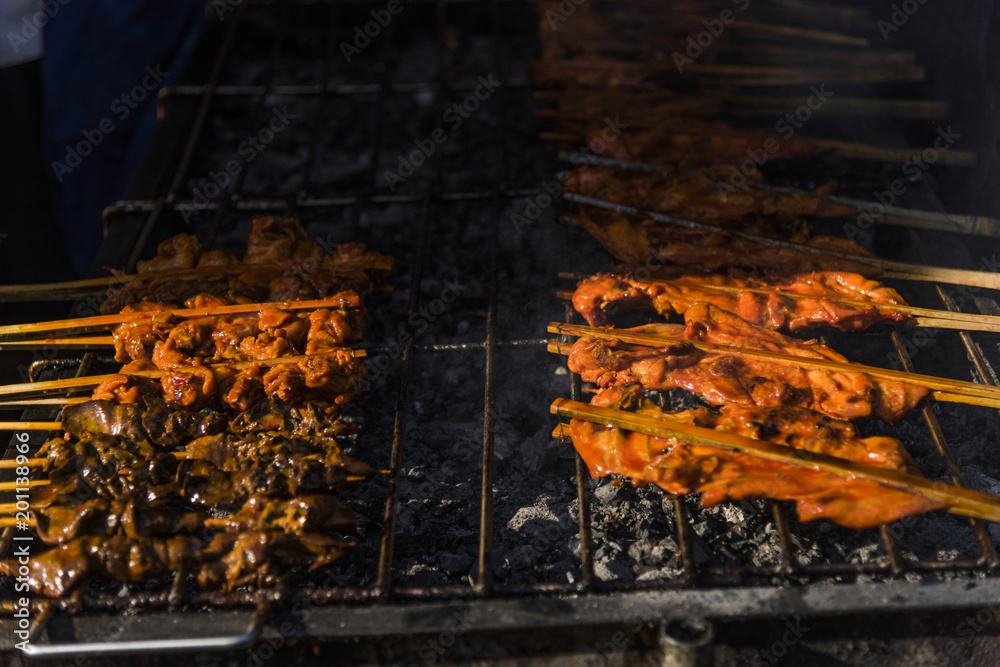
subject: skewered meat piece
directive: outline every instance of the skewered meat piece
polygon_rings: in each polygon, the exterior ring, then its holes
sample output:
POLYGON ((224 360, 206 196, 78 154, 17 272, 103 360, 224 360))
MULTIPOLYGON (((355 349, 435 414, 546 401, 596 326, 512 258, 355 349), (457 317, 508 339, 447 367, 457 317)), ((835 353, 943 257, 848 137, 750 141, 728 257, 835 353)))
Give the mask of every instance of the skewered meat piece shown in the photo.
MULTIPOLYGON (((925 387, 871 376, 861 371, 838 371, 804 368, 788 363, 758 359, 728 352, 704 352, 682 342, 657 348, 623 343, 619 341, 583 337, 574 345, 569 357, 569 369, 601 387, 637 383, 648 389, 665 390, 681 388, 697 394, 714 405, 733 404, 745 407, 770 407, 784 405, 815 409, 835 418, 848 419, 875 416, 888 423, 894 423, 930 392, 925 387)), ((672 336, 692 341, 720 344, 753 350, 763 350, 807 358, 848 362, 845 358, 826 346, 813 341, 801 341, 749 324, 737 316, 708 304, 697 303, 685 312, 686 326, 655 324, 629 330, 637 332, 672 336)))
POLYGON ((197 238, 192 234, 179 234, 161 242, 158 246, 156 256, 151 259, 137 262, 136 267, 137 272, 142 273, 152 271, 178 269, 189 269, 195 266, 202 251, 202 247, 197 238))
MULTIPOLYGON (((600 156, 626 162, 644 162, 664 166, 668 165, 689 169, 726 165, 736 166, 748 161, 748 155, 764 150, 769 162, 822 155, 830 150, 823 145, 808 137, 794 136, 790 138, 761 129, 743 130, 722 123, 674 116, 656 118, 657 128, 626 127, 614 142, 604 141, 601 133, 606 131, 606 125, 589 122, 561 122, 557 127, 557 132, 567 131, 580 135, 583 142, 590 145, 599 138, 606 147, 600 156)), ((711 171, 714 176, 728 182, 734 171, 730 168, 711 171)), ((634 117, 634 112, 629 111, 628 120, 622 122, 627 125, 634 117)), ((755 169, 754 180, 762 181, 755 169)), ((718 190, 717 184, 713 183, 713 190, 718 190)))
POLYGON ((254 495, 247 499, 240 511, 229 516, 222 525, 228 530, 236 532, 257 531, 282 531, 288 533, 301 534, 325 530, 350 530, 356 525, 356 518, 352 510, 334 496, 326 494, 315 494, 286 499, 276 499, 268 496, 254 495))
POLYGON ((824 323, 845 331, 859 331, 881 321, 901 322, 910 318, 907 314, 892 309, 891 305, 906 305, 896 291, 857 274, 842 272, 818 272, 780 276, 740 275, 731 271, 729 275, 682 274, 671 280, 640 280, 629 275, 599 274, 580 282, 572 298, 573 306, 593 326, 613 324, 611 314, 626 310, 652 310, 667 317, 686 312, 694 303, 704 302, 738 315, 747 322, 773 330, 801 331, 824 323), (718 291, 711 287, 766 289, 765 293, 750 291, 718 291), (864 301, 867 305, 845 303, 837 299, 864 301))
POLYGON ((355 425, 337 420, 340 406, 320 401, 306 401, 298 406, 292 406, 274 398, 265 398, 231 419, 224 413, 213 410, 194 411, 182 409, 172 409, 161 400, 153 396, 146 396, 144 408, 137 404, 95 400, 63 407, 62 422, 65 436, 62 442, 84 439, 99 435, 121 436, 132 442, 148 441, 165 448, 178 447, 204 436, 229 432, 246 438, 262 433, 309 438, 331 438, 355 432, 355 425))
POLYGON ((239 264, 239 260, 234 256, 226 252, 218 250, 211 250, 202 253, 198 259, 196 268, 213 267, 229 267, 239 264))
MULTIPOLYGON (((293 535, 282 533, 250 532, 241 534, 219 533, 209 543, 192 536, 179 536, 163 539, 131 539, 125 536, 105 537, 88 536, 76 539, 31 558, 27 583, 32 591, 50 597, 62 597, 88 578, 98 576, 129 583, 138 583, 170 576, 179 571, 186 572, 198 570, 198 582, 204 586, 228 590, 254 582, 260 585, 274 584, 290 568, 308 565, 313 570, 328 565, 341 556, 350 544, 333 538, 315 534, 293 535)), ((0 572, 13 577, 9 560, 0 564, 0 572)))
MULTIPOLYGON (((672 495, 700 492, 702 505, 711 507, 724 501, 763 496, 779 500, 795 501, 801 522, 826 517, 844 526, 859 529, 877 526, 907 516, 941 508, 941 504, 921 496, 858 479, 848 480, 808 467, 773 462, 742 453, 645 435, 600 424, 572 420, 569 428, 573 443, 594 477, 616 474, 627 476, 636 484, 654 483, 672 495)), ((811 411, 794 408, 747 408, 727 405, 717 414, 703 408, 679 413, 665 413, 645 397, 639 387, 607 389, 596 396, 593 403, 671 421, 691 424, 778 444, 916 474, 902 445, 892 438, 858 438, 849 422, 835 421, 811 411)))
POLYGON ((334 440, 302 437, 291 438, 279 435, 259 434, 253 438, 241 438, 231 435, 218 434, 199 438, 186 445, 184 449, 189 457, 209 462, 223 472, 235 472, 251 468, 261 468, 271 471, 281 469, 295 470, 299 468, 306 469, 314 463, 321 463, 324 469, 342 469, 352 474, 363 475, 373 474, 374 470, 369 466, 345 455, 334 440))
POLYGON ((296 220, 288 218, 278 221, 271 218, 261 218, 254 221, 245 258, 241 263, 225 253, 204 253, 205 263, 200 262, 201 249, 194 237, 187 235, 166 241, 160 246, 165 254, 148 261, 144 275, 108 290, 102 309, 102 313, 117 313, 126 305, 143 301, 182 302, 198 294, 208 294, 223 298, 233 303, 245 303, 323 298, 347 290, 366 295, 392 271, 394 261, 391 256, 370 252, 364 244, 346 243, 336 247, 325 257, 323 247, 306 236, 296 220), (157 276, 153 269, 161 265, 190 268, 196 265, 218 267, 219 271, 192 273, 188 275, 157 276), (238 273, 224 269, 242 265, 247 269, 238 273))
MULTIPOLYGON (((584 206, 580 210, 582 226, 611 254, 622 261, 641 266, 654 262, 665 262, 707 272, 733 267, 767 269, 783 273, 802 273, 816 271, 844 271, 869 276, 878 275, 880 269, 872 264, 853 261, 821 253, 780 247, 737 237, 724 233, 684 228, 647 219, 639 219, 615 212, 584 206)), ((864 257, 872 255, 867 249, 850 240, 827 236, 816 236, 811 238, 800 238, 800 242, 817 249, 864 257)), ((758 234, 771 232, 744 228, 745 232, 758 234)))
POLYGON ((263 373, 254 365, 241 369, 225 364, 209 366, 188 366, 167 371, 155 369, 149 361, 138 360, 125 365, 121 373, 113 375, 96 388, 92 398, 120 403, 142 403, 145 396, 151 394, 173 407, 197 410, 218 404, 220 397, 230 406, 242 410, 247 409, 266 396, 273 396, 292 404, 315 399, 332 401, 339 405, 348 402, 364 390, 365 365, 363 359, 356 358, 350 350, 339 348, 332 352, 306 357, 296 362, 276 365, 263 373), (165 374, 154 379, 129 373, 156 370, 165 374))
MULTIPOLYGON (((694 172, 666 169, 652 173, 640 173, 602 166, 586 166, 572 171, 566 181, 565 190, 611 202, 669 214, 705 223, 746 221, 753 225, 762 216, 776 222, 775 235, 786 240, 795 240, 804 230, 796 220, 802 216, 847 217, 857 214, 857 208, 833 203, 824 199, 741 187, 732 192, 720 192, 719 182, 728 184, 731 167, 707 167, 694 172)), ((763 182, 763 176, 755 173, 754 179, 763 182)))
POLYGON ((179 534, 195 534, 204 530, 206 517, 197 512, 179 510, 170 504, 161 502, 153 504, 130 498, 117 498, 110 500, 98 497, 90 499, 78 504, 62 505, 53 504, 32 512, 39 537, 45 544, 63 544, 86 535, 124 536, 130 538, 166 537, 179 534))
MULTIPOLYGON (((357 294, 348 290, 340 295, 347 303, 337 308, 318 309, 309 313, 299 313, 268 305, 255 314, 224 316, 209 316, 185 319, 152 309, 155 304, 147 304, 147 309, 132 319, 117 326, 112 336, 116 351, 115 359, 122 362, 139 359, 151 359, 157 368, 166 369, 192 365, 194 359, 240 361, 325 352, 360 340, 368 320, 357 294)), ((197 295, 185 304, 190 308, 224 305, 224 300, 208 295, 197 295)))
POLYGON ((206 525, 231 532, 263 531, 301 534, 320 531, 352 529, 356 524, 355 514, 341 501, 330 494, 315 494, 284 499, 261 495, 249 496, 238 511, 224 519, 214 520, 188 506, 161 500, 154 503, 124 496, 112 498, 93 497, 83 501, 66 504, 49 504, 32 512, 39 538, 46 544, 63 544, 86 535, 125 536, 131 538, 167 537, 178 534, 196 534, 205 530, 206 525))
MULTIPOLYGON (((310 240, 303 231, 297 220, 290 218, 278 220, 270 216, 253 219, 252 228, 249 234, 246 254, 243 260, 245 264, 270 264, 283 262, 291 258, 301 244, 310 240)), ((322 248, 320 252, 322 257, 322 248)), ((309 252, 304 255, 308 256, 309 252)))

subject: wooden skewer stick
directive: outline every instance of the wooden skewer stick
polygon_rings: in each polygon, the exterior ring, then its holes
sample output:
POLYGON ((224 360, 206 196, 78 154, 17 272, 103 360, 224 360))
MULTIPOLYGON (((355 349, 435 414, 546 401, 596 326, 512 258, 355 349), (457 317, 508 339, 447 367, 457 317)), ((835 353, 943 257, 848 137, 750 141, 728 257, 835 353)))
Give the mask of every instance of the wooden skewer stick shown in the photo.
MULTIPOLYGON (((24 488, 24 485, 20 485, 16 482, 5 482, 0 484, 0 492, 5 491, 15 491, 19 488, 24 488)), ((29 480, 28 488, 34 488, 49 485, 50 481, 46 479, 42 480, 29 480)))
MULTIPOLYGON (((932 147, 891 147, 821 138, 811 137, 808 140, 827 149, 830 155, 867 160, 900 163, 925 163, 924 153, 933 152, 933 164, 944 166, 952 166, 972 168, 978 164, 978 156, 975 152, 956 150, 940 151, 932 147)), ((604 122, 605 117, 592 113, 551 109, 539 109, 533 112, 536 117, 559 119, 604 122)), ((556 143, 568 142, 579 143, 586 143, 586 137, 577 133, 550 133, 544 132, 539 134, 541 140, 556 143)), ((671 118, 655 119, 636 118, 623 116, 620 122, 626 126, 653 128, 661 128, 671 118)))
POLYGON ((834 32, 809 29, 794 26, 771 24, 745 20, 737 20, 733 25, 734 29, 767 34, 800 38, 805 40, 860 47, 869 47, 871 42, 867 39, 834 32))
MULTIPOLYGON (((623 103, 619 98, 607 98, 603 100, 602 110, 609 113, 627 113, 630 108, 627 104, 640 104, 663 107, 657 110, 666 115, 676 113, 680 115, 707 113, 714 115, 712 104, 721 104, 729 114, 747 116, 770 115, 781 115, 803 103, 802 97, 770 95, 724 95, 720 97, 686 97, 682 99, 661 93, 628 92, 623 103)), ((820 109, 812 111, 817 115, 876 117, 889 117, 913 119, 936 120, 947 118, 950 112, 950 107, 947 101, 912 99, 844 98, 830 98, 820 109)), ((559 103, 571 108, 594 103, 595 95, 578 95, 561 91, 535 91, 532 95, 533 100, 543 103, 559 103)), ((535 110, 535 117, 544 118, 554 110, 535 110)))
POLYGON ((31 517, 28 518, 27 522, 21 520, 14 517, 8 517, 0 517, 0 528, 15 527, 23 527, 26 525, 29 527, 35 527, 35 520, 31 517))
MULTIPOLYGON (((62 422, 28 421, 0 421, 0 431, 40 431, 59 430, 62 426, 62 422)), ((0 460, 0 469, 7 467, 12 467, 4 464, 11 462, 4 460, 0 460)))
MULTIPOLYGON (((331 352, 325 352, 309 355, 291 356, 260 360, 233 362, 223 362, 216 364, 206 364, 202 366, 185 366, 169 370, 155 369, 151 370, 108 374, 39 382, 19 383, 0 386, 0 395, 4 395, 78 390, 98 385, 117 375, 124 375, 153 378, 167 377, 173 373, 189 371, 195 368, 229 367, 235 369, 247 368, 255 363, 263 367, 270 367, 295 363, 314 357, 323 356, 331 352)), ((364 349, 341 348, 350 351, 355 358, 364 358, 368 355, 364 349)))
POLYGON ((104 349, 113 346, 113 338, 109 336, 88 336, 84 337, 62 337, 13 341, 0 341, 0 351, 11 351, 51 347, 66 349, 104 349))
MULTIPOLYGON (((17 503, 4 503, 0 505, 0 514, 12 514, 19 511, 25 511, 25 510, 17 508, 17 503)), ((29 503, 28 510, 37 509, 37 505, 30 505, 29 503)))
POLYGON ((202 308, 183 308, 127 314, 116 314, 33 323, 9 325, 0 327, 0 335, 6 336, 34 334, 40 332, 55 332, 78 333, 113 328, 118 325, 129 321, 147 319, 158 315, 185 318, 247 314, 257 312, 266 307, 273 307, 293 311, 311 310, 323 308, 344 306, 359 307, 360 299, 356 297, 330 297, 332 298, 304 301, 270 302, 221 306, 202 308))
MULTIPOLYGON (((31 458, 22 464, 18 464, 15 459, 4 459, 0 460, 0 469, 12 469, 23 466, 32 467, 38 467, 44 464, 47 459, 41 458, 31 458)), ((0 504, 0 508, 2 508, 3 504, 0 504)))
POLYGON ((66 397, 40 398, 25 400, 4 401, 0 403, 0 410, 22 410, 26 407, 40 407, 72 405, 93 400, 88 396, 84 397, 66 397))
POLYGON ((623 429, 669 440, 679 440, 692 444, 746 453, 770 461, 823 471, 847 480, 862 479, 927 498, 946 505, 949 512, 1000 522, 1000 498, 898 471, 743 437, 738 435, 609 408, 560 399, 551 405, 551 412, 558 416, 614 426, 623 429))
POLYGON ((981 400, 990 401, 992 406, 1000 408, 1000 387, 880 368, 859 364, 780 353, 767 350, 688 340, 682 337, 634 332, 621 330, 553 322, 548 327, 548 332, 564 335, 591 337, 653 347, 662 347, 672 344, 683 343, 705 352, 737 355, 744 358, 754 358, 783 365, 839 372, 861 373, 877 378, 931 388, 936 398, 953 402, 966 402, 965 398, 971 396, 981 400))
MULTIPOLYGON (((137 273, 52 283, 20 284, 0 286, 0 301, 32 301, 41 299, 53 293, 67 292, 73 295, 90 293, 104 289, 114 285, 120 285, 139 279, 160 280, 166 278, 196 278, 218 274, 239 274, 250 271, 261 270, 280 270, 284 268, 281 264, 236 264, 231 266, 214 266, 179 269, 154 270, 137 273)), ((362 269, 385 271, 391 270, 392 266, 382 261, 373 262, 350 260, 329 265, 323 265, 323 270, 335 273, 340 273, 362 269)))
POLYGON ((981 287, 991 289, 1000 289, 1000 274, 913 264, 847 253, 761 236, 719 226, 637 208, 565 191, 562 196, 566 200, 635 216, 644 216, 656 221, 683 227, 725 234, 769 246, 786 248, 805 253, 835 257, 880 268, 886 277, 981 287))

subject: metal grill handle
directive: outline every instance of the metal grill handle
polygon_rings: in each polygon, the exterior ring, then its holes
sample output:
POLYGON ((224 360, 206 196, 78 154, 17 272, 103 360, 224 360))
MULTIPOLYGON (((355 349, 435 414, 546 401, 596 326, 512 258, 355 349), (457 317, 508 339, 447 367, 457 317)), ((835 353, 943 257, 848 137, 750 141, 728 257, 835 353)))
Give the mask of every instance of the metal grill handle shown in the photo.
POLYGON ((268 606, 259 606, 254 613, 245 632, 241 634, 213 637, 178 639, 146 639, 115 642, 94 642, 38 645, 34 643, 29 644, 24 652, 29 658, 48 659, 84 656, 102 656, 148 653, 215 651, 237 650, 253 644, 260 636, 268 610, 268 606))

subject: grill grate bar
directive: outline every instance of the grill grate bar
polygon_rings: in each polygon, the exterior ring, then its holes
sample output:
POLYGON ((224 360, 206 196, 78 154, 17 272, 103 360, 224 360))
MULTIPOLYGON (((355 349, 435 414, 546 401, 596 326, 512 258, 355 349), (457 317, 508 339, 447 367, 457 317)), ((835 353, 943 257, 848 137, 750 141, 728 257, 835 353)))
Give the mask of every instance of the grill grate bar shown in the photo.
MULTIPOLYGON (((105 221, 115 215, 148 212, 153 211, 163 204, 155 200, 145 200, 138 199, 117 202, 105 208, 103 214, 105 221)), ((359 202, 360 196, 349 196, 322 198, 315 198, 300 194, 294 206, 299 209, 355 206, 359 202)), ((233 203, 232 208, 239 211, 281 211, 288 205, 287 200, 269 199, 239 199, 233 203)), ((478 191, 448 191, 434 194, 434 200, 440 202, 474 201, 490 199, 493 195, 493 190, 480 190, 478 191)), ((405 204, 421 203, 425 197, 421 195, 372 195, 366 198, 366 202, 372 205, 405 204)), ((199 203, 192 200, 175 200, 166 207, 176 211, 213 211, 221 207, 220 202, 199 203)), ((507 199, 533 197, 541 191, 537 188, 511 189, 500 188, 500 196, 507 199)))
MULTIPOLYGON (((348 237, 352 241, 356 240, 362 208, 375 190, 378 166, 384 130, 384 123, 387 95, 389 88, 387 71, 394 23, 390 22, 386 29, 386 36, 383 41, 382 62, 378 69, 377 74, 380 80, 376 109, 375 126, 373 131, 369 172, 365 187, 356 197, 352 210, 348 237)), ((303 193, 301 200, 305 198, 307 193, 303 193)))
POLYGON ((672 496, 676 518, 676 532, 680 549, 682 561, 683 577, 682 581, 684 586, 696 586, 698 582, 698 571, 694 549, 693 530, 691 518, 683 497, 674 495, 672 496))
POLYGON ((776 502, 772 502, 771 506, 776 529, 778 534, 781 551, 781 563, 783 572, 789 574, 793 572, 797 569, 797 561, 795 557, 795 548, 785 508, 783 504, 776 502))
MULTIPOLYGON (((312 96, 324 94, 348 96, 379 95, 384 92, 388 94, 411 94, 419 92, 437 92, 443 84, 436 82, 419 82, 384 84, 380 82, 371 84, 275 84, 269 92, 278 96, 312 96)), ((265 85, 227 85, 216 86, 213 93, 220 96, 255 96, 264 92, 265 85)), ((172 95, 183 96, 200 96, 207 92, 209 85, 179 85, 163 87, 161 95, 165 98, 172 95)), ((454 81, 443 85, 446 92, 461 92, 472 91, 479 85, 478 81, 454 81)), ((528 88, 532 84, 525 78, 515 78, 507 81, 506 85, 510 88, 528 88)))
MULTIPOLYGON (((595 588, 596 582, 594 560, 594 545, 592 527, 592 510, 589 484, 590 476, 588 468, 579 453, 574 451, 578 514, 578 530, 580 539, 581 583, 583 589, 589 591, 595 588)), ((578 374, 570 373, 571 397, 573 401, 582 401, 582 380, 578 374)), ((569 269, 568 262, 569 253, 565 251, 567 225, 559 216, 563 243, 562 262, 564 271, 569 269)), ((570 322, 579 321, 579 316, 568 301, 565 305, 565 321, 570 322)), ((564 340, 569 338, 564 336, 564 340)))
POLYGON ((501 29, 497 0, 491 2, 491 20, 493 32, 494 66, 500 85, 497 98, 499 107, 500 129, 498 136, 500 159, 500 177, 495 186, 490 215, 490 239, 489 280, 485 348, 485 375, 481 497, 478 555, 477 591, 487 594, 493 591, 492 557, 494 508, 493 497, 495 457, 496 398, 495 353, 497 345, 496 326, 498 303, 498 237, 500 210, 500 189, 507 180, 507 166, 504 74, 500 58, 501 29))
MULTIPOLYGON (((383 600, 392 593, 392 572, 393 550, 398 512, 399 489, 406 421, 406 412, 409 402, 409 381, 413 357, 415 352, 414 342, 415 316, 419 302, 433 202, 434 191, 441 179, 443 168, 443 151, 436 151, 434 155, 434 176, 425 193, 421 212, 418 241, 414 261, 409 302, 406 319, 407 342, 404 348, 401 363, 401 372, 396 410, 390 467, 390 476, 385 511, 375 595, 383 600)), ((444 105, 443 92, 446 80, 445 53, 446 16, 447 0, 439 0, 437 7, 437 34, 439 76, 442 84, 435 95, 436 129, 441 128, 444 105)))
POLYGON ((223 68, 232 50, 237 30, 245 10, 242 4, 237 10, 225 34, 222 44, 211 71, 207 90, 205 90, 182 155, 166 195, 157 199, 137 239, 126 265, 122 267, 125 272, 133 272, 152 231, 156 226, 163 212, 165 206, 177 198, 182 188, 184 179, 192 161, 208 116, 214 96, 214 89, 222 75, 223 68))
MULTIPOLYGON (((265 106, 275 77, 277 61, 287 33, 290 16, 291 3, 285 0, 282 5, 282 10, 277 35, 267 65, 265 76, 266 84, 257 104, 254 113, 247 136, 256 136, 260 130, 265 118, 265 106)), ((242 166, 235 179, 232 193, 227 197, 222 197, 208 236, 204 244, 206 249, 212 248, 216 237, 231 204, 239 199, 248 174, 251 154, 243 155, 242 166)))
POLYGON ((329 22, 329 29, 327 37, 327 47, 323 65, 323 81, 317 102, 308 145, 306 161, 304 165, 301 183, 298 193, 290 196, 286 203, 285 210, 285 216, 291 216, 299 201, 307 197, 310 187, 316 154, 316 147, 319 141, 323 127, 323 120, 329 94, 328 82, 330 77, 335 50, 335 38, 337 23, 337 8, 334 4, 330 9, 329 22))

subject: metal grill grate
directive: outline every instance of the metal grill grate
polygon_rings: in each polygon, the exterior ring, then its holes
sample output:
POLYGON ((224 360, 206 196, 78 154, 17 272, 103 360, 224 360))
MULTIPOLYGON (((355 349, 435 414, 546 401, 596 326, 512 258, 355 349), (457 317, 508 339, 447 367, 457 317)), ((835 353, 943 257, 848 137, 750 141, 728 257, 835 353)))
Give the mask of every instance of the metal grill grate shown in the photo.
MULTIPOLYGON (((326 604, 297 632, 308 637, 361 636, 435 630, 458 608, 469 627, 510 629, 605 622, 643 614, 661 618, 692 613, 721 617, 776 613, 793 608, 821 613, 912 607, 974 604, 998 593, 993 578, 959 600, 952 597, 968 571, 979 575, 995 571, 1000 561, 983 522, 968 521, 976 551, 950 559, 905 557, 890 526, 878 531, 882 558, 802 561, 803 541, 823 536, 790 520, 783 505, 768 502, 757 505, 774 527, 778 559, 770 564, 725 562, 703 554, 707 542, 698 536, 694 515, 700 512, 688 498, 671 498, 673 539, 681 562, 677 574, 665 577, 611 577, 599 574, 595 527, 609 520, 594 515, 593 484, 579 456, 574 458, 575 529, 579 542, 578 560, 568 580, 495 581, 496 496, 523 480, 497 474, 500 402, 518 389, 502 372, 506 362, 519 369, 542 364, 524 383, 545 383, 545 339, 534 335, 559 307, 554 295, 555 266, 541 266, 525 276, 514 261, 501 267, 500 256, 511 257, 542 237, 514 238, 504 216, 544 191, 535 185, 551 180, 554 164, 547 159, 532 164, 531 144, 511 134, 508 122, 515 99, 522 111, 530 106, 527 81, 512 67, 510 16, 529 17, 524 8, 498 0, 441 1, 406 4, 415 27, 392 21, 367 49, 380 51, 361 81, 345 80, 339 42, 376 3, 241 3, 224 22, 206 77, 162 92, 163 133, 178 139, 168 169, 132 187, 136 196, 108 207, 104 217, 110 233, 100 262, 130 270, 158 239, 178 231, 179 220, 191 218, 208 246, 224 240, 251 213, 298 216, 307 223, 337 230, 337 239, 368 242, 379 252, 395 252, 372 237, 381 218, 391 218, 400 249, 398 282, 409 288, 374 309, 373 328, 385 343, 369 347, 371 358, 385 352, 393 362, 377 385, 385 390, 362 409, 372 420, 366 443, 385 437, 391 448, 373 451, 389 469, 379 525, 371 527, 373 563, 353 569, 356 581, 318 584, 311 579, 285 591, 243 591, 227 594, 169 591, 89 592, 76 601, 55 603, 34 622, 33 637, 41 637, 56 607, 107 613, 127 606, 169 611, 180 606, 257 606, 252 620, 241 612, 214 612, 214 618, 250 622, 250 630, 208 646, 196 646, 178 632, 173 648, 233 648, 256 639, 272 605, 326 604), (424 582, 419 576, 399 574, 403 477, 414 432, 411 419, 422 396, 414 391, 416 377, 424 388, 449 377, 433 368, 478 368, 482 376, 437 386, 441 394, 477 392, 481 451, 467 461, 481 461, 478 507, 454 510, 475 538, 474 576, 424 582), (497 117, 490 130, 489 183, 462 188, 457 158, 446 143, 434 152, 421 174, 422 184, 387 193, 378 176, 394 158, 386 155, 401 107, 418 103, 431 108, 439 131, 451 96, 471 94, 479 85, 475 79, 453 80, 448 60, 451 12, 488 11, 491 69, 503 85, 485 103, 497 117), (291 139, 308 142, 283 197, 247 186, 259 165, 244 156, 230 189, 208 203, 191 196, 191 185, 213 122, 230 104, 249 112, 245 134, 255 136, 266 126, 269 101, 286 99, 315 105, 306 128, 291 139), (476 267, 479 284, 425 336, 418 331, 420 309, 443 274, 432 262, 446 241, 462 230, 434 228, 436 218, 444 215, 486 228, 465 250, 467 267, 476 267), (351 193, 316 184, 319 149, 338 150, 325 137, 329 114, 342 104, 366 109, 372 124, 364 167, 351 193), (317 17, 323 22, 312 31, 325 40, 317 80, 290 83, 278 80, 282 62, 298 30, 317 17), (434 80, 392 79, 404 48, 395 43, 403 29, 410 41, 423 27, 432 32, 434 80), (259 23, 274 27, 258 83, 227 83, 227 68, 249 66, 237 50, 259 23), (907 582, 889 582, 870 588, 823 586, 843 580, 945 573, 931 594, 907 582), (527 292, 525 281, 536 281, 537 301, 526 306, 525 323, 514 323, 515 300, 527 292), (422 601, 425 617, 416 622, 407 603, 422 601), (481 320, 478 325, 447 331, 461 317, 481 320), (558 595, 563 605, 555 608, 536 598, 558 595), (797 591, 774 585, 803 582, 815 585, 797 591), (405 324, 405 335, 394 339, 394 319, 405 324), (525 595, 536 597, 533 607, 517 602, 525 595), (335 605, 331 602, 366 602, 370 605, 335 605)), ((924 403, 921 415, 948 477, 956 484, 965 483, 932 405, 924 403)), ((562 270, 577 269, 575 229, 561 228, 551 242, 562 249, 562 270)), ((54 646, 50 654, 150 650, 149 644, 54 646)), ((989 362, 971 335, 959 335, 980 377, 995 383, 989 362)), ((893 332, 892 345, 909 371, 914 367, 901 336, 893 332)), ((568 387, 575 401, 583 395, 578 376, 568 387)), ((936 288, 944 307, 956 310, 944 289, 936 288)), ((547 418, 547 401, 540 402, 533 417, 547 418)), ((530 21, 519 29, 522 37, 535 31, 530 21)), ((912 235, 913 248, 922 249, 920 237, 912 235)), ((135 633, 155 632, 140 624, 135 633)), ((82 617, 81 629, 96 621, 82 617)), ((539 428, 551 431, 551 419, 539 428)))

